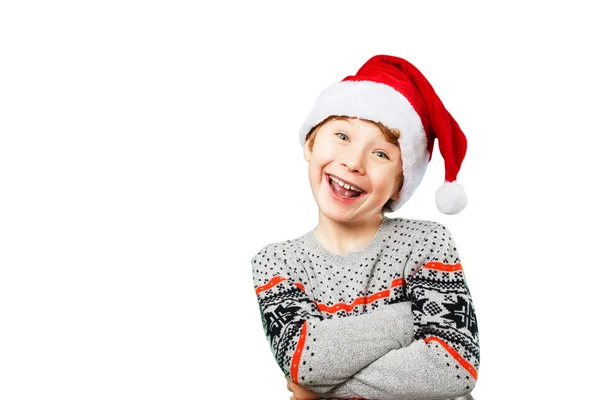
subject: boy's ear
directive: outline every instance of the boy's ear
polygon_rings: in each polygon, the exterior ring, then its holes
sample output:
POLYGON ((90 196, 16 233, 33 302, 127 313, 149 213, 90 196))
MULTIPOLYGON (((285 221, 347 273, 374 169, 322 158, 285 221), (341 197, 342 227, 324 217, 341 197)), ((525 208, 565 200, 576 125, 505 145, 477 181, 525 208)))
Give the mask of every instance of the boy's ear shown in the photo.
POLYGON ((396 191, 391 197, 391 199, 396 201, 399 200, 400 196, 400 190, 396 191))
POLYGON ((312 153, 309 148, 309 142, 307 139, 304 144, 304 149, 303 151, 305 160, 308 162, 310 162, 310 160, 312 153))

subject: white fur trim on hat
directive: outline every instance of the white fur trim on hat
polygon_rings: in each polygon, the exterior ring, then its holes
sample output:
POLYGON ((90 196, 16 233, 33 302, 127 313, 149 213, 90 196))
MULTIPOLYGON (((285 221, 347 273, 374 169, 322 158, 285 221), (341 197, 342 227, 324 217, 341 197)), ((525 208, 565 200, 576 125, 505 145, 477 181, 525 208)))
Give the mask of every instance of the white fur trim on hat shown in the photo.
POLYGON ((334 115, 353 117, 379 122, 389 128, 397 128, 400 132, 399 144, 401 151, 404 180, 399 200, 389 202, 393 211, 401 207, 412 195, 421 182, 426 170, 429 160, 429 155, 427 148, 426 136, 420 117, 408 100, 399 92, 385 84, 369 81, 341 81, 329 86, 321 93, 299 132, 300 145, 304 146, 306 136, 310 130, 328 117, 334 115))
POLYGON ((463 187, 456 182, 449 182, 445 181, 441 187, 436 192, 435 199, 438 210, 443 213, 451 215, 459 213, 466 207, 467 201, 466 193, 463 187))

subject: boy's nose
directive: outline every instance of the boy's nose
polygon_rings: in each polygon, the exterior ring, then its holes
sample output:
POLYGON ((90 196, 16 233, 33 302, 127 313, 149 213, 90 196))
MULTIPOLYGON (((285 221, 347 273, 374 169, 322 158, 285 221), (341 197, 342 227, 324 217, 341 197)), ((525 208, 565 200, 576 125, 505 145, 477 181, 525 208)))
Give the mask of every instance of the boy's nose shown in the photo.
POLYGON ((363 156, 359 154, 353 153, 346 153, 342 158, 341 164, 347 167, 350 171, 355 172, 364 173, 364 165, 363 156))

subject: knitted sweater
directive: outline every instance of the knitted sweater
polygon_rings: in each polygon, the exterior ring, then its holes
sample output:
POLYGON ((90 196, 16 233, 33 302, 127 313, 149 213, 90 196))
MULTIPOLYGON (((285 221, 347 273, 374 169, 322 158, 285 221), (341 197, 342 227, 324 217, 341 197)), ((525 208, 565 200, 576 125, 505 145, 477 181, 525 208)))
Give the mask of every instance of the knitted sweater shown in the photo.
POLYGON ((253 278, 264 330, 274 356, 279 366, 288 378, 310 390, 330 398, 401 399, 445 399, 467 395, 474 387, 479 366, 479 342, 475 310, 453 238, 445 226, 436 222, 384 217, 378 231, 363 249, 343 255, 331 253, 317 239, 314 229, 300 237, 264 246, 252 259, 253 278))

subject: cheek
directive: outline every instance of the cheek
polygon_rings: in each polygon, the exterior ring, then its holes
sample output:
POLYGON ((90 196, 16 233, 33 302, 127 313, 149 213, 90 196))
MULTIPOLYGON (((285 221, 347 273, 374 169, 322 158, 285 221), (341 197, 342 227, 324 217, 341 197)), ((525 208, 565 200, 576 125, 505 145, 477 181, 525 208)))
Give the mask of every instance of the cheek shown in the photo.
POLYGON ((328 158, 321 152, 316 153, 315 151, 311 160, 310 165, 310 170, 314 172, 313 173, 317 174, 322 173, 323 168, 324 169, 328 162, 328 158))
POLYGON ((322 176, 324 172, 323 171, 323 167, 319 164, 314 163, 310 165, 309 172, 310 179, 312 184, 315 185, 320 185, 321 182, 323 178, 322 176))
POLYGON ((398 185, 396 178, 390 178, 393 176, 391 172, 386 171, 376 176, 373 180, 373 185, 378 187, 382 191, 387 190, 391 190, 398 185))

